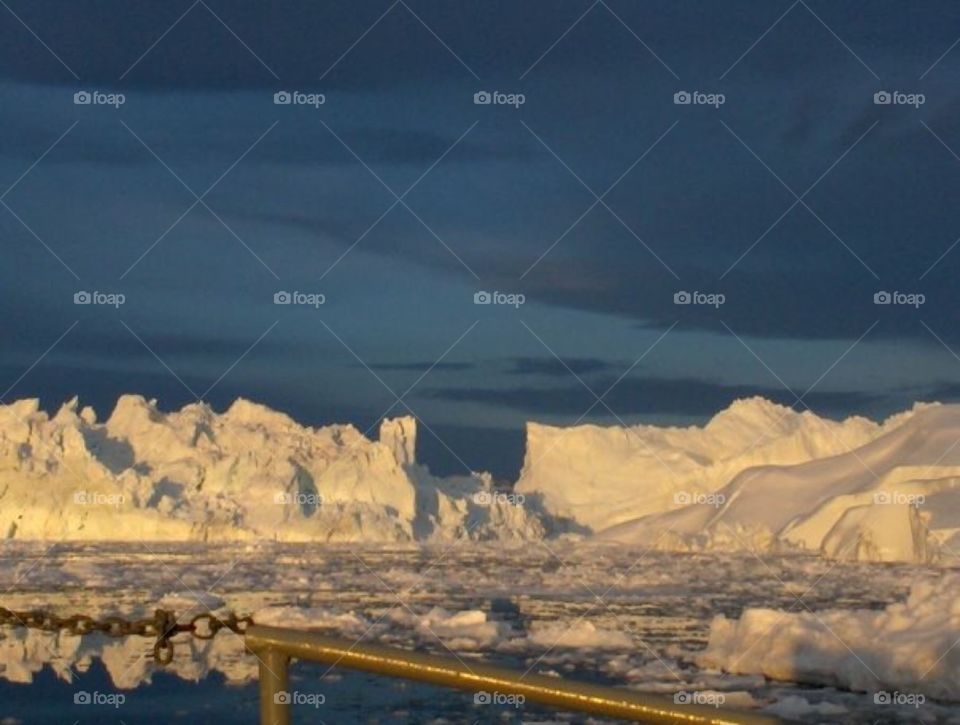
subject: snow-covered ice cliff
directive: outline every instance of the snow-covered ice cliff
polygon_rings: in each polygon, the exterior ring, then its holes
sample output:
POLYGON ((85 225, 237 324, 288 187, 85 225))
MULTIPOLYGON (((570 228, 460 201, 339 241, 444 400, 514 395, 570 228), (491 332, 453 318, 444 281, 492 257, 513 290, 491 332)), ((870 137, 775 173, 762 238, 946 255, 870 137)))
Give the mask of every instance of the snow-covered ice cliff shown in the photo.
POLYGON ((121 396, 109 418, 101 424, 92 408, 79 409, 75 398, 51 417, 32 399, 0 407, 0 535, 10 539, 162 540, 401 541, 451 538, 465 534, 471 538, 539 538, 544 532, 540 519, 509 499, 492 495, 492 478, 485 473, 438 479, 414 460, 416 421, 410 417, 383 421, 380 441, 371 441, 351 425, 308 428, 269 408, 239 398, 223 415, 200 403, 167 414, 140 396, 121 396))
POLYGON ((528 423, 526 459, 512 497, 495 491, 491 477, 483 472, 439 479, 416 461, 416 419, 408 417, 383 421, 378 442, 349 425, 303 427, 284 414, 240 398, 223 414, 199 403, 165 414, 151 401, 130 395, 121 397, 106 422, 72 399, 51 417, 32 399, 0 407, 0 535, 10 539, 138 540, 425 541, 460 538, 529 540, 566 531, 647 548, 678 550, 802 551, 847 560, 937 563, 956 560, 960 536, 960 405, 919 404, 878 424, 860 416, 833 421, 757 398, 736 401, 701 427, 557 427, 528 423))
POLYGON ((760 551, 774 549, 814 552, 833 558, 867 561, 955 562, 960 544, 960 405, 922 405, 876 426, 858 446, 837 439, 838 450, 801 460, 753 462, 717 488, 715 480, 706 494, 685 493, 678 505, 603 530, 601 538, 660 548, 697 550, 712 549, 760 551))
POLYGON ((641 425, 627 428, 586 425, 564 428, 528 423, 525 462, 517 488, 520 493, 541 493, 548 508, 559 515, 568 516, 597 531, 649 514, 674 509, 678 495, 694 498, 718 490, 743 470, 756 466, 794 464, 837 454, 866 443, 881 433, 885 427, 858 416, 839 422, 821 418, 808 411, 801 413, 761 398, 739 399, 711 419, 705 426, 684 428, 641 425))

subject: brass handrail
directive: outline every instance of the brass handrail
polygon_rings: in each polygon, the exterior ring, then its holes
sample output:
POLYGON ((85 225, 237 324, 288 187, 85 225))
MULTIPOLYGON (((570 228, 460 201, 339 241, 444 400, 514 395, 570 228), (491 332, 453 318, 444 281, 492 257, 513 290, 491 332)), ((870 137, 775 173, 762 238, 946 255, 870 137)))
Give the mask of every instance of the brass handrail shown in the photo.
POLYGON ((720 725, 772 725, 780 720, 752 713, 735 712, 705 705, 678 704, 664 697, 637 693, 630 690, 577 682, 536 674, 526 674, 505 668, 474 662, 466 664, 456 659, 367 643, 361 643, 311 632, 261 625, 249 625, 245 633, 246 647, 259 657, 260 725, 290 725, 290 707, 288 669, 291 658, 314 661, 373 673, 475 692, 491 692, 500 695, 521 696, 527 700, 563 709, 646 723, 694 723, 720 725))

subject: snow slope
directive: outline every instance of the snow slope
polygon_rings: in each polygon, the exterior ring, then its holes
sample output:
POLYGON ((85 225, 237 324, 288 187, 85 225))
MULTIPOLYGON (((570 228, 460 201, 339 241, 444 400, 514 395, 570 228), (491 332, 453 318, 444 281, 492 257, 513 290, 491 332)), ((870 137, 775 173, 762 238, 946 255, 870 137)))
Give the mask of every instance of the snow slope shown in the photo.
POLYGON ((416 422, 412 417, 383 421, 380 441, 371 441, 349 424, 312 429, 264 406, 240 398, 222 415, 203 404, 193 404, 173 413, 159 412, 154 401, 131 395, 121 397, 109 419, 99 424, 92 408, 79 409, 75 398, 50 418, 33 399, 0 407, 0 534, 9 539, 170 540, 396 541, 441 538, 466 534, 472 538, 527 538, 543 536, 541 520, 506 499, 480 495, 492 491, 492 478, 484 473, 439 480, 414 461, 416 422))
POLYGON ((528 422, 526 457, 517 490, 527 495, 540 495, 548 511, 558 516, 568 518, 597 531, 650 514, 675 509, 678 501, 697 498, 720 489, 740 473, 755 466, 796 464, 838 454, 869 442, 900 421, 892 420, 881 426, 860 416, 837 422, 821 418, 808 411, 801 413, 761 398, 740 399, 711 419, 704 427, 667 428, 645 425, 627 428, 586 425, 563 429, 528 422))
POLYGON ((954 405, 921 406, 882 425, 877 436, 855 448, 801 463, 755 466, 742 471, 715 492, 711 500, 636 519, 604 531, 600 538, 653 546, 684 549, 719 548, 757 550, 779 547, 818 552, 830 557, 875 561, 906 561, 929 562, 952 556, 960 537, 960 406, 954 405))
POLYGON ((709 645, 698 661, 702 665, 741 674, 761 674, 772 679, 838 686, 854 690, 878 693, 875 702, 917 701, 919 696, 955 701, 959 699, 960 660, 956 653, 956 643, 960 637, 960 576, 951 573, 934 582, 921 581, 914 584, 906 602, 891 605, 882 610, 839 610, 788 612, 765 609, 746 609, 738 621, 719 616, 712 621, 709 645))

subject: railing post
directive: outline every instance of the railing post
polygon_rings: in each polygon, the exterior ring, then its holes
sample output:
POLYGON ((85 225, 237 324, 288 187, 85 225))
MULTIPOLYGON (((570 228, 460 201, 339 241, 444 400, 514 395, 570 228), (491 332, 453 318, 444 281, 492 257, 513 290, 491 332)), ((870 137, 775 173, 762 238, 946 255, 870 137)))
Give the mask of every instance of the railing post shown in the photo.
POLYGON ((272 648, 266 648, 255 653, 259 660, 259 677, 260 719, 261 725, 290 725, 290 697, 288 679, 288 673, 290 658, 279 650, 272 648))

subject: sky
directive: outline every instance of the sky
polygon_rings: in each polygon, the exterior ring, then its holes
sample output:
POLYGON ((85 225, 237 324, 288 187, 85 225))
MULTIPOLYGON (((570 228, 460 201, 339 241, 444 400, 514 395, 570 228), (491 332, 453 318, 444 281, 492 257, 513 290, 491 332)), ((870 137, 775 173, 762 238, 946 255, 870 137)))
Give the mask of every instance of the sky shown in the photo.
POLYGON ((351 422, 372 435, 383 416, 416 415, 420 423, 419 456, 440 473, 485 470, 513 479, 522 463, 524 422, 700 425, 735 399, 755 394, 831 417, 887 415, 920 400, 957 401, 960 390, 960 330, 955 279, 960 268, 960 45, 960 8, 949 2, 514 0, 238 3, 213 0, 155 2, 6 0, 0 3, 0 306, 3 321, 0 402, 36 396, 51 411, 75 395, 106 418, 121 393, 140 393, 168 411, 201 399, 220 411, 240 396, 271 405, 310 425, 351 422))

